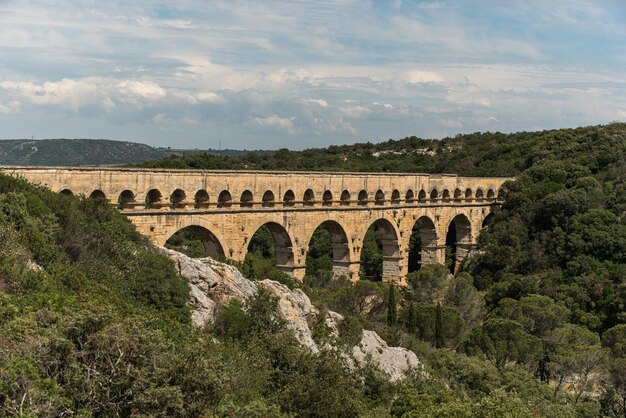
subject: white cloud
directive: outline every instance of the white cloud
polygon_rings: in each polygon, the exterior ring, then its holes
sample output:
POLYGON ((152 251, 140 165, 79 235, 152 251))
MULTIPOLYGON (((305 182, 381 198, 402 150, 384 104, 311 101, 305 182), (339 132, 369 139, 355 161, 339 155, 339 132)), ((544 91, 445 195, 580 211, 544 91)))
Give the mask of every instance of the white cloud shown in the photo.
POLYGON ((564 0, 568 7, 552 8, 537 0, 502 4, 484 0, 470 3, 443 1, 394 2, 392 8, 383 2, 348 0, 321 0, 315 3, 278 1, 206 2, 187 0, 170 5, 138 0, 130 8, 126 2, 89 3, 26 0, 0 3, 0 121, 6 135, 38 122, 44 131, 57 125, 61 136, 76 136, 73 129, 95 127, 92 136, 129 135, 148 141, 170 141, 164 130, 182 132, 194 147, 213 134, 246 140, 249 147, 304 146, 362 139, 379 139, 406 135, 441 136, 464 130, 492 129, 509 130, 605 122, 626 116, 626 78, 623 74, 625 9, 587 0, 564 0), (576 42, 581 33, 586 42, 576 42))
POLYGON ((430 71, 416 70, 412 70, 406 73, 405 78, 409 83, 415 83, 413 84, 422 83, 440 83, 445 81, 444 77, 439 74, 430 71))
POLYGON ((10 114, 19 112, 21 103, 16 100, 14 100, 4 104, 0 101, 0 114, 10 114))
POLYGON ((156 101, 164 99, 167 95, 166 91, 154 81, 133 81, 127 80, 117 84, 116 87, 119 92, 122 101, 128 101, 131 103, 136 104, 142 101, 148 101, 146 102, 156 101))
POLYGON ((309 99, 308 102, 314 104, 315 104, 323 108, 324 108, 328 107, 328 103, 326 100, 320 99, 309 99))
POLYGON ((288 132, 290 134, 296 133, 293 121, 295 120, 295 117, 286 118, 282 118, 275 114, 264 118, 255 117, 253 120, 255 124, 265 127, 269 127, 288 132))

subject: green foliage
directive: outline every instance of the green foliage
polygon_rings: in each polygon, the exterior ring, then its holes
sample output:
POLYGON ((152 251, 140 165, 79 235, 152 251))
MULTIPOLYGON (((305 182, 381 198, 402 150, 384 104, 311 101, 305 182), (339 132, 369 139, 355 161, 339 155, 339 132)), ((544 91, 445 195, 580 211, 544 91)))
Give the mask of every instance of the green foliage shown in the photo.
POLYGON ((443 307, 439 304, 432 305, 430 304, 417 303, 415 306, 415 313, 417 320, 417 334, 420 339, 429 343, 439 348, 454 346, 459 342, 464 327, 464 323, 457 310, 451 307, 443 307))
POLYGON ((618 413, 626 414, 626 324, 620 324, 604 332, 602 336, 602 343, 608 350, 608 375, 610 386, 610 390, 618 400, 615 408, 618 413))
POLYGON ((383 265, 382 254, 382 242, 380 232, 376 225, 374 225, 369 228, 364 237, 363 242, 363 246, 361 252, 360 277, 363 279, 378 281, 382 280, 383 265))
POLYGON ((445 300, 448 291, 454 279, 449 270, 443 265, 434 264, 432 265, 425 265, 416 272, 407 274, 407 281, 411 287, 416 301, 426 303, 433 304, 445 300))
POLYGON ((551 374, 556 381, 555 394, 559 391, 564 383, 570 383, 575 395, 576 402, 585 391, 589 389, 591 375, 598 369, 604 358, 604 354, 600 345, 600 339, 598 335, 584 327, 571 324, 567 324, 553 330, 547 338, 551 349, 550 360, 548 364, 551 374))
POLYGON ((500 317, 517 321, 531 334, 541 338, 545 337, 547 333, 564 323, 569 315, 568 309, 552 299, 546 296, 540 295, 530 295, 522 297, 518 300, 507 298, 500 300, 497 308, 495 312, 500 317))
POLYGON ((418 319, 417 314, 416 307, 414 302, 410 302, 408 306, 408 311, 406 317, 406 321, 405 325, 409 333, 414 333, 417 331, 418 319))
POLYGON ((397 313, 396 290, 394 284, 389 284, 388 288, 387 305, 387 324, 392 327, 397 325, 397 313))
POLYGON ((333 256, 331 238, 329 231, 325 227, 321 226, 315 230, 310 241, 306 259, 306 276, 328 275, 333 273, 333 256))
POLYGON ((482 327, 474 329, 470 335, 468 340, 465 344, 465 351, 472 354, 481 353, 498 368, 502 368, 508 364, 514 364, 525 365, 533 369, 541 354, 541 342, 538 338, 528 334, 518 322, 504 319, 489 319, 484 323, 482 327))
POLYGON ((442 348, 445 346, 445 342, 443 322, 443 317, 441 305, 440 303, 437 303, 435 313, 435 344, 436 348, 442 348))
POLYGON ((169 248, 182 253, 190 257, 195 258, 207 257, 209 255, 201 239, 195 234, 191 228, 184 228, 177 232, 166 241, 165 247, 169 248))

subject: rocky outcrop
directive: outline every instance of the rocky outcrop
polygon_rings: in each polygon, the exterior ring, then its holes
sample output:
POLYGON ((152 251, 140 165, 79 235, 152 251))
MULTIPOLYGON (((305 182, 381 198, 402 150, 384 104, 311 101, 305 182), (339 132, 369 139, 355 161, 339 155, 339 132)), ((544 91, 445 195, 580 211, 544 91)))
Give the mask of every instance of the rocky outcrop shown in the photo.
POLYGON ((318 309, 311 303, 307 295, 299 289, 290 290, 287 286, 271 280, 265 280, 258 282, 259 286, 267 290, 274 295, 279 298, 278 308, 281 315, 286 321, 286 326, 294 332, 297 339, 305 346, 314 352, 320 351, 312 336, 312 331, 309 326, 309 321, 313 321, 320 313, 318 309))
POLYGON ((389 347, 385 341, 374 331, 364 330, 360 343, 352 349, 353 359, 359 364, 370 361, 377 365, 380 370, 389 376, 390 380, 395 381, 404 378, 407 371, 419 367, 420 363, 415 353, 404 348, 398 347, 389 347))
POLYGON ((192 322, 195 327, 203 327, 213 322, 218 308, 226 305, 233 299, 244 301, 253 296, 257 290, 255 283, 243 277, 239 271, 233 266, 215 261, 211 258, 193 259, 181 253, 162 247, 156 247, 174 261, 179 274, 187 280, 191 288, 189 304, 192 308, 192 322))
MULTIPOLYGON (((210 258, 194 259, 172 250, 161 247, 157 248, 175 262, 179 274, 187 280, 191 288, 189 303, 192 308, 192 321, 194 326, 203 327, 213 322, 220 307, 226 305, 233 299, 245 301, 256 294, 258 288, 262 288, 279 298, 278 311, 285 320, 286 326, 293 331, 296 337, 302 344, 315 353, 319 352, 319 347, 313 339, 312 331, 309 325, 317 321, 320 312, 311 302, 308 296, 300 289, 291 290, 286 286, 270 279, 254 282, 247 279, 233 266, 218 262, 210 258)), ((375 332, 365 330, 360 343, 344 356, 348 365, 354 367, 370 361, 392 380, 401 379, 410 370, 421 366, 416 355, 412 351, 398 347, 389 347, 383 339, 375 332)), ((344 317, 335 312, 329 311, 325 314, 324 322, 332 336, 339 337, 338 326, 344 317)))

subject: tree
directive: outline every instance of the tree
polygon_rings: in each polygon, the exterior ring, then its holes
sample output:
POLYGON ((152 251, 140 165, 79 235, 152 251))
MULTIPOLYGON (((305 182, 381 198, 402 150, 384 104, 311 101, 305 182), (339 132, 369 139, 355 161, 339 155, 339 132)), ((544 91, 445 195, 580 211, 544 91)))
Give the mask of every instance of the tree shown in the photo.
POLYGON ((604 357, 599 336, 585 327, 571 324, 566 324, 554 330, 546 337, 552 353, 547 365, 552 375, 557 382, 554 393, 556 397, 564 382, 570 382, 574 389, 576 403, 588 387, 591 374, 597 369, 604 357))
POLYGON ((463 334, 464 322, 455 308, 441 305, 439 309, 441 318, 438 326, 437 323, 437 305, 418 303, 415 308, 417 320, 417 334, 420 339, 428 342, 434 346, 437 346, 437 332, 440 332, 439 344, 443 347, 446 346, 455 346, 459 341, 463 334), (443 339, 443 346, 441 343, 443 339))
POLYGON ((387 324, 392 327, 397 325, 397 311, 396 292, 394 284, 389 284, 388 296, 387 305, 388 310, 387 313, 387 324))
POLYGON ((407 276, 407 280, 412 288, 416 301, 432 304, 444 301, 446 295, 453 284, 454 278, 450 273, 448 269, 441 265, 435 264, 431 265, 424 265, 419 271, 411 273, 407 276))
POLYGON ((441 304, 437 303, 436 307, 435 330, 435 344, 436 348, 443 348, 445 344, 445 341, 443 329, 443 324, 441 304))
POLYGON ((521 324, 513 320, 499 319, 490 319, 485 322, 482 327, 474 329, 464 347, 465 351, 471 354, 481 354, 499 368, 501 368, 510 363, 514 363, 522 365, 533 366, 541 355, 542 348, 541 341, 536 337, 531 335, 525 331, 521 324))
POLYGON ((606 331, 602 336, 602 344, 609 349, 609 356, 608 367, 610 382, 614 390, 621 399, 622 412, 626 417, 626 324, 620 324, 606 331))
POLYGON ((557 303, 551 298, 547 296, 532 294, 521 298, 517 300, 510 298, 505 298, 500 301, 498 307, 495 312, 499 317, 505 318, 519 322, 528 332, 542 339, 548 332, 561 325, 565 320, 569 314, 569 310, 563 306, 557 303))
POLYGON ((417 314, 415 304, 414 302, 410 302, 409 304, 406 322, 406 327, 408 331, 412 334, 416 332, 417 328, 417 314))

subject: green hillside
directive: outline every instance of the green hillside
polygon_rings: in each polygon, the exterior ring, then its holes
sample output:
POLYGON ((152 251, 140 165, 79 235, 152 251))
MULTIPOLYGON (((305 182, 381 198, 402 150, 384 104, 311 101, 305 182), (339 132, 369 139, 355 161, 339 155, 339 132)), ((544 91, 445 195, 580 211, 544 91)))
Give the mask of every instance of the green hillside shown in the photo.
MULTIPOLYGON (((132 142, 117 141, 102 139, 46 139, 38 140, 14 139, 12 140, 0 140, 0 165, 56 166, 112 165, 140 163, 144 161, 158 159, 171 155, 183 155, 198 152, 198 150, 182 150, 166 148, 156 148, 148 145, 132 142)), ((206 152, 212 155, 220 155, 233 156, 247 154, 249 151, 223 150, 207 150, 206 152)))
MULTIPOLYGON (((626 124, 615 123, 607 126, 588 127, 508 134, 498 133, 475 133, 437 140, 423 139, 412 137, 378 143, 364 143, 298 151, 283 149, 273 152, 255 153, 234 157, 213 155, 208 153, 200 153, 185 155, 173 155, 160 160, 143 162, 140 167, 215 169, 284 170, 309 171, 407 172, 439 173, 443 172, 474 176, 514 176, 551 153, 583 153, 587 151, 588 141, 580 145, 578 139, 606 135, 624 135, 626 124), (568 142, 568 149, 562 146, 568 142)), ((603 148, 599 163, 604 159, 611 159, 612 150, 603 148)))

